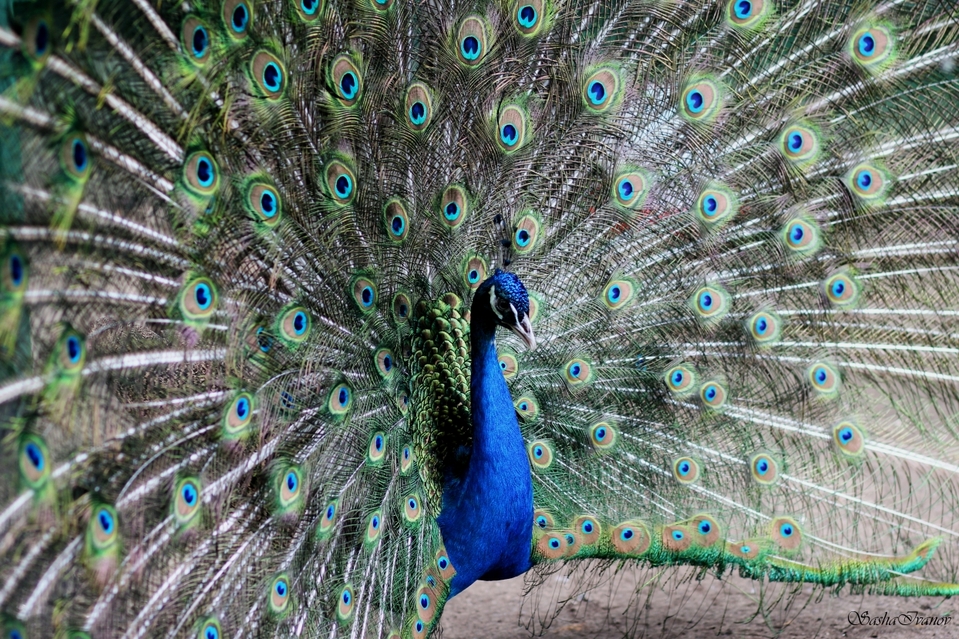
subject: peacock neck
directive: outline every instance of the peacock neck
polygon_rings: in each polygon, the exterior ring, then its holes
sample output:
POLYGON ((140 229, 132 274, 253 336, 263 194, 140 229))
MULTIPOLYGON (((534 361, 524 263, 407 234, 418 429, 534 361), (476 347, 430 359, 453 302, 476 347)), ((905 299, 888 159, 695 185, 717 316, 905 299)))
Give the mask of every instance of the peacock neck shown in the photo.
POLYGON ((523 573, 531 567, 530 557, 533 509, 530 467, 511 396, 500 367, 495 346, 495 318, 488 304, 474 303, 470 328, 471 354, 470 406, 473 435, 468 467, 461 481, 449 482, 444 489, 443 508, 438 521, 449 556, 457 572, 452 584, 451 597, 478 579, 504 579, 523 573))

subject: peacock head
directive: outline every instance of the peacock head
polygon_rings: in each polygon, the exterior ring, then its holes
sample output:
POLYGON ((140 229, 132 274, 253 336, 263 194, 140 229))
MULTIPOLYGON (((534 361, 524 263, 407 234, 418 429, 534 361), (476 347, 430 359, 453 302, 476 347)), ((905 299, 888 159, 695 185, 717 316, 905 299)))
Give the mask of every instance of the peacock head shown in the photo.
POLYGON ((536 341, 531 326, 529 315, 530 308, 529 297, 525 287, 515 274, 496 269, 493 275, 480 285, 474 298, 474 305, 488 303, 497 323, 511 330, 519 336, 530 350, 535 349, 536 341))

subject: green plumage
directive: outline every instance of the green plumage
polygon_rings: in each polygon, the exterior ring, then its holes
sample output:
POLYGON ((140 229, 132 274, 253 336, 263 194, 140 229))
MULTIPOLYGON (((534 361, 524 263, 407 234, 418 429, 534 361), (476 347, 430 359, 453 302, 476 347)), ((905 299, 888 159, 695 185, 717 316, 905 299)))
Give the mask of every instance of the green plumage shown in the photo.
POLYGON ((435 632, 459 568, 437 520, 469 464, 482 417, 516 413, 526 455, 489 463, 530 470, 534 517, 518 540, 490 526, 468 531, 494 547, 520 547, 543 577, 559 563, 593 559, 600 577, 623 561, 650 567, 692 566, 706 573, 856 592, 934 597, 959 595, 959 251, 959 76, 959 22, 948 0, 866 3, 843 0, 427 1, 407 0, 69 0, 0 2, 0 619, 9 637, 227 636, 426 637, 435 632), (497 353, 513 405, 474 404, 486 381, 470 378, 478 308, 509 325, 485 281, 505 267, 517 275, 529 293, 528 317, 537 347, 501 330, 497 353))

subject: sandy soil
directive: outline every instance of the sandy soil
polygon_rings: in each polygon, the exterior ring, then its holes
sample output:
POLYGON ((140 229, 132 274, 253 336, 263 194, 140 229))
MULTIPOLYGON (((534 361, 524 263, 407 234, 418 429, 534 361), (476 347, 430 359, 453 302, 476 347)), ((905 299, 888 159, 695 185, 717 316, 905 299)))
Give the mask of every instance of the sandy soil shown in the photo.
POLYGON ((448 603, 442 617, 443 639, 519 639, 538 636, 554 639, 590 638, 603 639, 669 637, 700 639, 715 637, 759 638, 764 637, 799 638, 877 638, 959 639, 959 600, 934 598, 905 599, 890 597, 845 594, 839 597, 809 588, 788 589, 799 594, 792 597, 779 597, 788 591, 781 584, 760 592, 753 582, 728 575, 723 583, 710 575, 676 584, 685 576, 672 573, 665 585, 641 588, 662 575, 639 569, 626 569, 587 589, 579 581, 558 573, 547 577, 542 585, 524 597, 524 577, 498 582, 479 582, 448 603), (892 626, 850 625, 851 611, 878 617, 888 612, 890 618, 913 610, 925 617, 952 616, 945 626, 892 626), (767 612, 766 617, 755 614, 761 601, 767 612), (559 609, 553 602, 566 601, 559 609))

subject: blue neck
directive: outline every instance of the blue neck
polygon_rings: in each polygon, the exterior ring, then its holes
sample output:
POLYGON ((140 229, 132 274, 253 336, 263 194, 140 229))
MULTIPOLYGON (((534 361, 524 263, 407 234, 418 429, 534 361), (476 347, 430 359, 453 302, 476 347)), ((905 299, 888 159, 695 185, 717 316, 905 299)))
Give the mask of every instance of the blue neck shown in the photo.
POLYGON ((479 579, 505 579, 521 574, 531 567, 530 557, 533 513, 531 472, 524 441, 520 432, 512 399, 500 367, 495 346, 495 320, 488 304, 481 301, 473 305, 470 334, 471 340, 471 412, 473 439, 468 468, 462 478, 445 482, 442 507, 438 522, 449 557, 456 571, 452 584, 451 597, 479 579))

